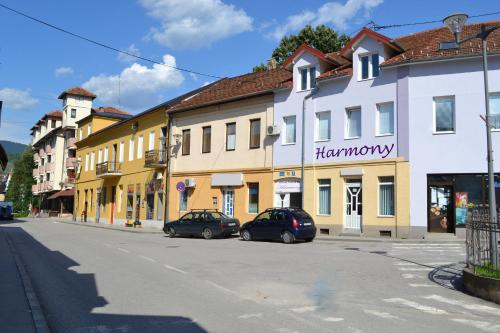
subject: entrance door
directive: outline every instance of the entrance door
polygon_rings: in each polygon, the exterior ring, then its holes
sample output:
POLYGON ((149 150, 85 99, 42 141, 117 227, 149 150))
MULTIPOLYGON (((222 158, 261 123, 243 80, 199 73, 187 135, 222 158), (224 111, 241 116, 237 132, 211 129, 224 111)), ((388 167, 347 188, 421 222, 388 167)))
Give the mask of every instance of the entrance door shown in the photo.
POLYGON ((100 215, 101 196, 101 189, 98 189, 96 192, 96 210, 95 223, 99 223, 100 215))
POLYGON ((360 182, 350 182, 346 184, 346 199, 345 206, 346 204, 345 227, 347 229, 351 229, 361 231, 362 213, 362 191, 360 182))
POLYGON ((223 213, 229 217, 233 217, 234 215, 234 190, 224 190, 223 193, 223 213))
POLYGON ((111 198, 110 209, 110 224, 113 224, 114 220, 114 210, 115 206, 116 192, 116 186, 112 186, 111 198))
POLYGON ((455 233, 454 213, 453 186, 447 185, 429 185, 428 190, 428 232, 439 233, 455 233))

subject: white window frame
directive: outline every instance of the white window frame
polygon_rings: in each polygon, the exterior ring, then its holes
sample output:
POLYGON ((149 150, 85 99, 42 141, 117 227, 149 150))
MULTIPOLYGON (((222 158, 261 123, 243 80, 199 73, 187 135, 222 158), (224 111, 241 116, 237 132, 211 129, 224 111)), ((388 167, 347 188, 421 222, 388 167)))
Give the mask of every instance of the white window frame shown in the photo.
POLYGON ((396 209, 396 192, 394 176, 382 176, 378 178, 378 186, 377 193, 378 191, 377 200, 377 216, 380 217, 387 217, 392 218, 390 217, 395 217, 396 209), (392 185, 393 189, 393 200, 394 214, 390 215, 382 215, 380 211, 380 190, 382 185, 386 186, 388 185, 392 185), (388 181, 381 182, 380 180, 381 178, 385 178, 388 177, 393 177, 392 181, 388 182, 388 181))
POLYGON ((155 142, 155 131, 150 131, 149 135, 148 150, 154 150, 155 142))
POLYGON ((318 216, 331 216, 332 214, 332 180, 328 178, 321 178, 317 180, 317 194, 318 198, 317 213, 318 216), (324 188, 322 187, 327 187, 331 190, 330 191, 329 214, 321 213, 320 212, 320 188, 324 188), (328 184, 320 184, 320 180, 328 180, 331 182, 328 184))
POLYGON ((94 170, 95 160, 95 153, 93 150, 91 153, 90 168, 90 170, 94 170))
POLYGON ((103 162, 108 162, 109 152, 109 150, 107 146, 106 146, 104 150, 103 162))
POLYGON ((87 172, 89 169, 89 153, 86 153, 85 162, 85 171, 87 172))
POLYGON ((133 161, 134 159, 135 141, 134 137, 132 135, 129 140, 129 154, 128 159, 129 161, 133 161))
POLYGON ((83 138, 83 128, 80 128, 79 131, 79 140, 81 141, 83 138))
POLYGON ((119 161, 120 163, 124 162, 124 141, 122 141, 120 142, 119 153, 119 161))
POLYGON ((295 145, 297 140, 297 117, 294 115, 290 116, 285 116, 283 117, 282 132, 283 133, 282 138, 282 145, 295 145), (294 135, 295 140, 292 142, 288 142, 286 141, 287 137, 287 120, 289 119, 293 119, 295 124, 294 129, 295 132, 294 135))
POLYGON ((139 135, 138 137, 137 148, 137 159, 141 159, 142 157, 144 145, 144 140, 143 135, 139 135))
POLYGON ((321 111, 316 113, 315 118, 315 142, 326 142, 331 140, 332 136, 331 129, 332 129, 331 122, 331 111, 321 111), (325 114, 329 115, 328 116, 328 138, 319 138, 320 132, 320 116, 325 114))
POLYGON ((362 111, 361 105, 356 107, 349 107, 345 109, 345 120, 346 118, 345 125, 345 132, 344 139, 348 140, 353 139, 358 139, 362 137, 363 130, 362 111), (350 118, 349 114, 353 111, 359 111, 360 113, 360 135, 358 136, 350 136, 350 130, 349 132, 350 124, 350 118))
MULTIPOLYGON (((311 69, 314 68, 315 75, 315 79, 317 79, 317 73, 316 66, 314 65, 307 65, 309 66, 305 66, 298 68, 298 75, 299 79, 296 81, 298 82, 297 87, 297 91, 301 92, 302 91, 307 91, 312 89, 315 87, 311 87, 311 69), (302 90, 302 71, 307 69, 306 88, 302 90)), ((317 86, 317 81, 316 84, 317 86)))
POLYGON ((380 56, 378 52, 371 52, 369 53, 365 53, 359 54, 358 59, 358 81, 361 81, 372 80, 375 78, 380 76, 380 56), (374 77, 373 74, 373 66, 372 59, 373 55, 378 55, 379 57, 379 75, 374 77), (362 71, 363 70, 362 65, 362 58, 366 58, 364 57, 368 57, 368 76, 367 78, 363 78, 362 71))
POLYGON ((433 129, 433 134, 437 135, 450 134, 455 134, 456 132, 456 109, 455 96, 453 95, 449 95, 445 96, 437 96, 433 97, 433 126, 432 131, 433 129), (437 131, 436 128, 437 123, 436 120, 437 120, 436 113, 436 101, 438 100, 451 100, 453 103, 453 130, 451 131, 437 131))
POLYGON ((91 124, 88 124, 87 129, 87 136, 89 136, 92 132, 92 128, 91 124))
POLYGON ((102 163, 103 162, 102 157, 103 157, 102 154, 103 150, 102 152, 102 148, 101 147, 98 151, 98 164, 102 163))
POLYGON ((376 132, 375 132, 377 137, 389 136, 393 136, 395 135, 396 123, 396 119, 395 115, 396 115, 395 109, 394 102, 390 102, 377 103, 376 106, 376 132), (380 108, 381 106, 385 106, 388 105, 392 105, 392 116, 393 120, 392 129, 393 129, 392 133, 380 133, 380 108))

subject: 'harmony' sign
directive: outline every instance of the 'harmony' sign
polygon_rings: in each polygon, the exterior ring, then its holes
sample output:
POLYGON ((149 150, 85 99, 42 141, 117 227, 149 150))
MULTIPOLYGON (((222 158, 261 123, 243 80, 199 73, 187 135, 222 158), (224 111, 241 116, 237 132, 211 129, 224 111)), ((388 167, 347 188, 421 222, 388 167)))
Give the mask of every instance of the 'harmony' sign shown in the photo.
POLYGON ((343 157, 363 156, 368 155, 379 155, 383 158, 386 158, 392 151, 394 147, 394 143, 390 145, 375 145, 369 146, 365 145, 361 147, 342 148, 338 149, 333 148, 328 150, 325 146, 316 148, 316 159, 334 158, 343 157))

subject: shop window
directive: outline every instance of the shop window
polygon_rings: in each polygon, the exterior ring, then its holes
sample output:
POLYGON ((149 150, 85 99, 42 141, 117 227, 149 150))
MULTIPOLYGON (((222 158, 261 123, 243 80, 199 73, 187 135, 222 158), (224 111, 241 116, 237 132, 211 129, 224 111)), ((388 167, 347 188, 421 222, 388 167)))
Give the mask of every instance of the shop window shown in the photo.
POLYGON ((378 136, 393 135, 394 133, 394 105, 391 101, 390 103, 377 104, 377 126, 376 131, 378 136))
POLYGON ((434 133, 454 133, 455 129, 455 100, 453 96, 446 97, 434 97, 434 133))
POLYGON ((140 220, 140 216, 141 200, 141 193, 140 195, 141 186, 140 184, 136 184, 135 203, 135 220, 138 221, 140 220))
POLYGON ((105 213, 106 209, 107 192, 107 188, 106 187, 102 187, 101 192, 101 199, 102 213, 105 213))
POLYGON ((182 211, 187 211, 188 203, 188 194, 186 189, 185 191, 178 192, 180 193, 180 203, 179 210, 182 211))
POLYGON ((318 210, 318 214, 323 215, 330 215, 331 213, 331 180, 329 179, 318 179, 318 204, 319 202, 318 210))
POLYGON ((355 108, 351 108, 346 110, 347 123, 346 126, 346 137, 347 139, 356 138, 360 138, 361 136, 361 109, 362 108, 359 107, 355 108))
POLYGON ((283 144, 295 144, 296 142, 296 116, 289 116, 283 118, 283 144))
POLYGON ((128 185, 127 192, 127 201, 126 214, 126 218, 130 220, 133 218, 133 200, 134 192, 133 194, 134 189, 133 185, 128 185))
POLYGON ((202 128, 202 153, 210 153, 211 149, 211 127, 209 126, 207 126, 202 128))
POLYGON ((250 120, 250 146, 249 144, 250 149, 253 149, 260 148, 260 131, 261 123, 260 119, 254 119, 250 120))
POLYGON ((316 113, 316 140, 319 141, 326 141, 330 140, 330 136, 331 128, 330 130, 331 119, 331 115, 330 111, 325 111, 327 112, 320 112, 316 113))
POLYGON ((119 185, 117 199, 117 212, 120 213, 122 209, 122 205, 123 191, 123 185, 119 185))
POLYGON ((236 123, 230 123, 226 124, 226 151, 234 151, 236 146, 236 123))
POLYGON ((182 131, 182 155, 189 155, 190 153, 190 129, 187 129, 182 131))
POLYGON ((257 214, 259 210, 259 205, 258 207, 259 199, 259 184, 257 183, 250 183, 249 185, 248 183, 249 195, 249 199, 248 212, 251 214, 257 214))
POLYGON ((394 177, 379 177, 379 216, 394 216, 394 177))
POLYGON ((490 94, 489 98, 490 110, 490 123, 492 127, 492 129, 496 130, 500 130, 500 93, 492 93, 494 94, 490 94))
POLYGON ((154 205, 154 193, 155 195, 154 188, 154 183, 151 182, 146 185, 146 219, 151 220, 153 219, 154 205))

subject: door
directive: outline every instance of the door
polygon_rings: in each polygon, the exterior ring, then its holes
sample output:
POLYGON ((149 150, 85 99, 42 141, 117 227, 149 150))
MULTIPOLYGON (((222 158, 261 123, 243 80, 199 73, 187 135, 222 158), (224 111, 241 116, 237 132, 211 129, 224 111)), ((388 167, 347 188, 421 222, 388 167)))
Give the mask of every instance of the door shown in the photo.
POLYGON ((175 226, 175 227, 177 234, 182 235, 189 235, 193 217, 193 213, 188 213, 179 219, 178 225, 175 226))
POLYGON ((345 229, 350 229, 361 232, 362 212, 362 190, 360 182, 347 182, 346 185, 345 218, 345 229))
POLYGON ((271 217, 272 211, 270 210, 262 213, 255 218, 252 229, 250 230, 253 239, 271 239, 270 235, 271 221, 271 217))
POLYGON ((99 223, 100 218, 100 214, 101 194, 101 189, 98 189, 96 192, 96 210, 95 223, 99 223))
POLYGON ((269 234, 272 238, 273 239, 280 239, 282 231, 283 231, 289 228, 289 217, 287 212, 283 210, 274 210, 272 214, 271 215, 271 220, 269 224, 268 229, 269 234))
POLYGON ((163 198, 164 192, 162 191, 158 191, 158 196, 157 203, 158 201, 157 208, 157 219, 158 221, 162 221, 163 219, 163 198))
POLYGON ((429 185, 428 190, 428 232, 439 233, 455 233, 454 204, 453 186, 449 185, 429 185))
POLYGON ((111 198, 110 209, 110 219, 109 217, 110 224, 113 224, 114 220, 115 198, 116 200, 116 186, 112 186, 111 198))
POLYGON ((234 190, 224 190, 223 193, 223 213, 228 216, 230 217, 234 217, 234 190))

